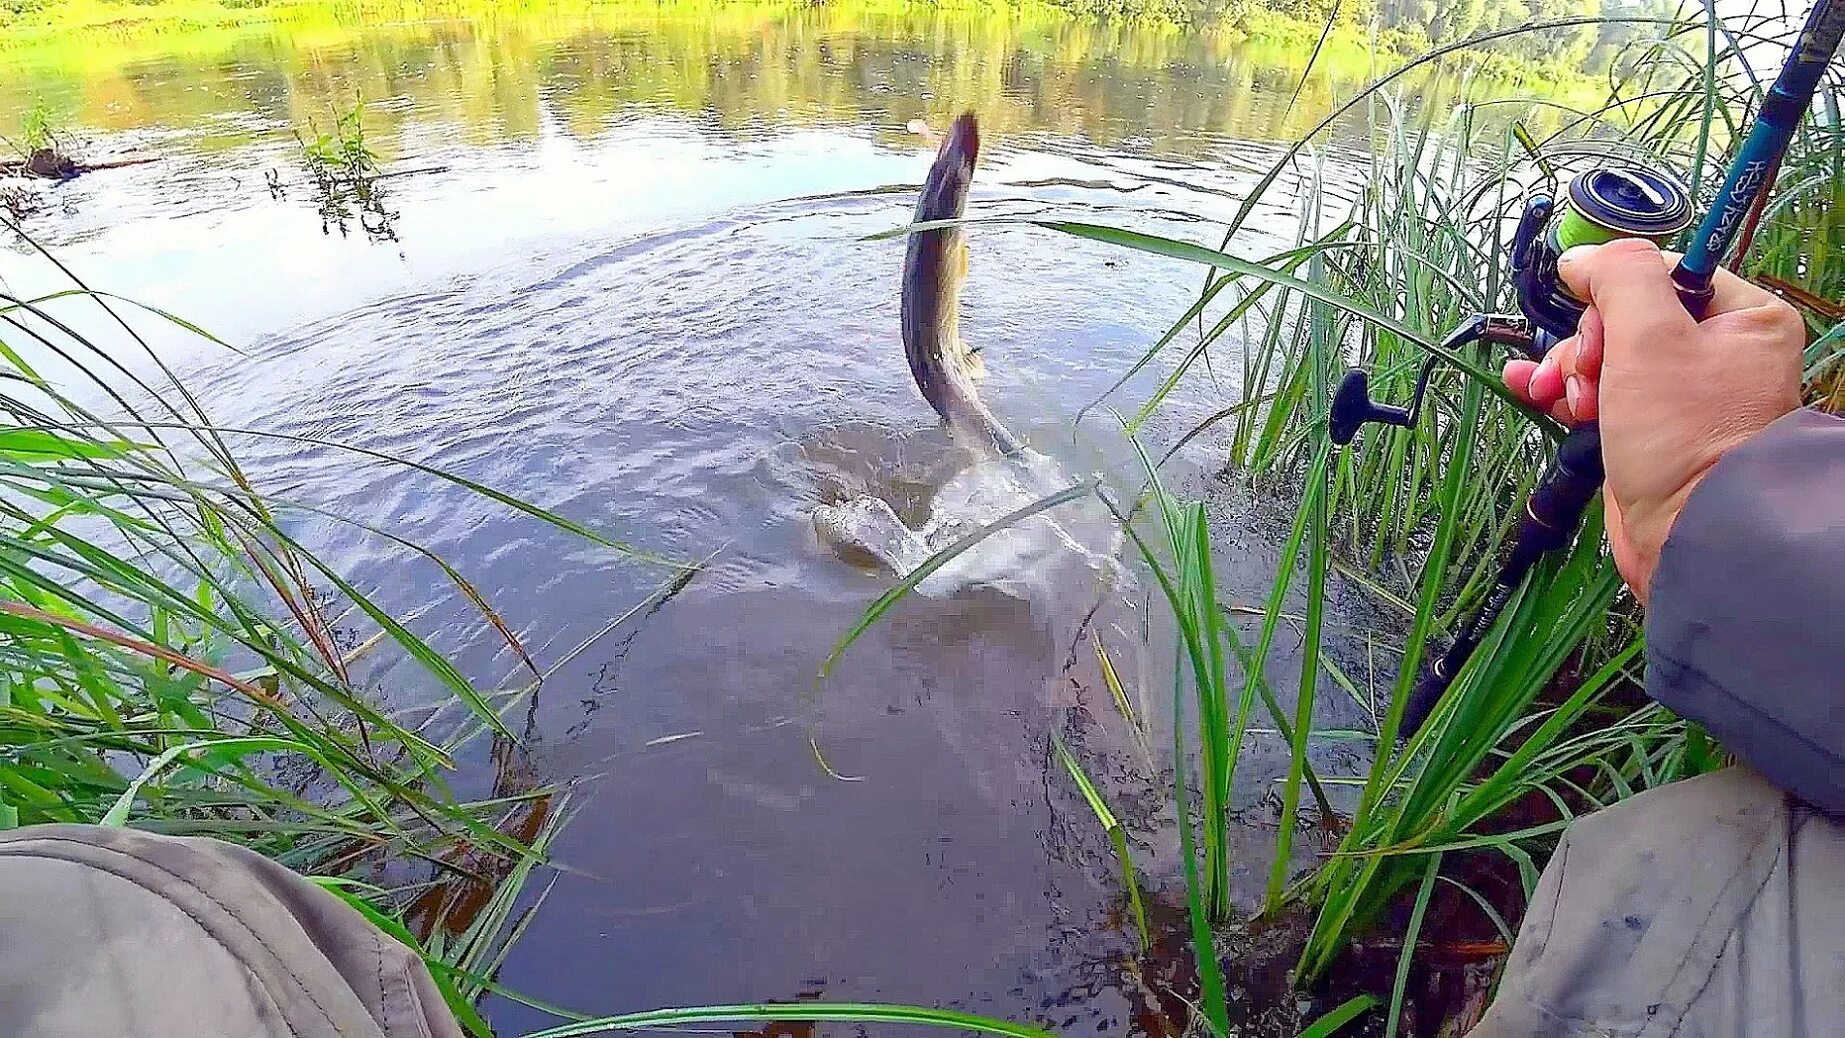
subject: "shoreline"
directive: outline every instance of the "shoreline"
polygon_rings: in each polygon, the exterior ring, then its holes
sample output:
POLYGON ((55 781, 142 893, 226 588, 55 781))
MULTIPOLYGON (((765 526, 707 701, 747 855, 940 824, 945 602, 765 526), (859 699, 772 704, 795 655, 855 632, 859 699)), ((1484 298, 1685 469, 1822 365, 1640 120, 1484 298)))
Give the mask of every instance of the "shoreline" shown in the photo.
MULTIPOLYGON (((1100 24, 1211 38, 1225 44, 1250 43, 1288 51, 1301 59, 1292 66, 1305 69, 1310 61, 1400 67, 1423 54, 1403 33, 1341 22, 1321 40, 1324 24, 1257 8, 1221 19, 1194 18, 1174 0, 1130 0, 1106 7, 1101 0, 858 0, 832 4, 807 0, 525 0, 503 5, 486 0, 263 0, 255 4, 233 0, 162 0, 149 4, 120 0, 50 0, 45 6, 0 18, 0 63, 45 48, 68 47, 78 38, 157 50, 217 34, 243 34, 265 29, 320 30, 331 33, 366 25, 436 21, 487 22, 505 15, 591 19, 600 13, 652 11, 667 17, 705 12, 778 14, 829 6, 864 15, 895 15, 927 10, 971 14, 985 12, 1036 21, 1100 24)), ((1471 65, 1475 75, 1494 83, 1564 90, 1590 84, 1593 78, 1579 71, 1502 52, 1467 49, 1455 57, 1471 65)))

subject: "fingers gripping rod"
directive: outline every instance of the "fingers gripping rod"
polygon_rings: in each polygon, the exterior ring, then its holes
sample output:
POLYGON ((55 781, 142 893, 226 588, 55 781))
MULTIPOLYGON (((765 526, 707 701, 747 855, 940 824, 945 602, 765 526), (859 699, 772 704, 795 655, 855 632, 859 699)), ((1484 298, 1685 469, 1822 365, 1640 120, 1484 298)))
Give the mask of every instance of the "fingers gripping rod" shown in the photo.
MULTIPOLYGON (((1667 178, 1644 169, 1603 169, 1577 176, 1560 213, 1544 195, 1530 199, 1514 239, 1512 263, 1522 315, 1474 314, 1444 340, 1442 350, 1423 364, 1408 407, 1379 403, 1370 398, 1368 374, 1359 370, 1349 371, 1335 393, 1329 413, 1329 438, 1337 445, 1349 444, 1364 425, 1374 423, 1408 427, 1417 422, 1433 370, 1443 355, 1476 342, 1489 342, 1535 360, 1575 331, 1585 306, 1556 280, 1556 259, 1567 246, 1629 236, 1668 240, 1689 223, 1689 198, 1667 178)), ((1845 0, 1821 0, 1811 12, 1726 174, 1724 183, 1671 275, 1681 301, 1694 318, 1702 319, 1710 305, 1715 272, 1772 185, 1774 175, 1845 32, 1845 0)), ((1428 718, 1526 578, 1544 556, 1569 546, 1604 478, 1599 425, 1589 421, 1571 429, 1527 500, 1510 548, 1488 594, 1445 651, 1421 672, 1404 706, 1400 735, 1408 738, 1428 718)))

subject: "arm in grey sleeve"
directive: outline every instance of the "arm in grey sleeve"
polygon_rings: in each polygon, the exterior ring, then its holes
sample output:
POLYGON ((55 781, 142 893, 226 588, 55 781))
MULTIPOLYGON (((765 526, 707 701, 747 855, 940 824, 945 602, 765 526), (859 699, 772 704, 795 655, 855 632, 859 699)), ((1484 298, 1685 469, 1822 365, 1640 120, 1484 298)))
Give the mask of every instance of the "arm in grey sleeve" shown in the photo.
POLYGON ((1702 481, 1675 522, 1652 580, 1646 624, 1648 694, 1682 716, 1700 722, 1730 750, 1779 786, 1835 817, 1845 816, 1845 420, 1804 409, 1788 415, 1724 457, 1702 481))

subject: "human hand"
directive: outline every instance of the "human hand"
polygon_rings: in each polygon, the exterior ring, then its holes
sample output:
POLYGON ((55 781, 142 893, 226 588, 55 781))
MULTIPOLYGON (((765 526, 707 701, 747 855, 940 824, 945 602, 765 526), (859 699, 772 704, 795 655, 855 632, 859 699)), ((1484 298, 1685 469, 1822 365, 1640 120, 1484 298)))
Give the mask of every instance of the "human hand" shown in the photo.
POLYGON ((1655 566, 1674 520, 1698 483, 1725 454, 1800 405, 1801 355, 1806 333, 1799 315, 1780 298, 1720 269, 1706 318, 1696 322, 1681 304, 1669 276, 1671 259, 1646 240, 1621 239, 1601 245, 1572 248, 1559 259, 1559 276, 1574 295, 1591 303, 1575 335, 1554 347, 1540 363, 1517 359, 1506 364, 1503 379, 1514 394, 1568 426, 1599 419, 1606 477, 1604 496, 1607 532, 1617 567, 1643 604, 1655 566))

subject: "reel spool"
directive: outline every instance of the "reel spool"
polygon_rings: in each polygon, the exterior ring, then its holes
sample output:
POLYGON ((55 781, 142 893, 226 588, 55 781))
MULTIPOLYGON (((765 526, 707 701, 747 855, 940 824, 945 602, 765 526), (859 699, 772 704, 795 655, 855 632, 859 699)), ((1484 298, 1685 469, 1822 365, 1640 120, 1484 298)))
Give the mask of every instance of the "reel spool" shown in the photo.
POLYGON ((1574 333, 1586 305, 1572 296, 1557 276, 1557 257, 1576 245, 1599 244, 1619 238, 1646 238, 1664 247, 1692 221, 1692 205, 1688 190, 1671 178, 1648 168, 1634 166, 1591 169, 1572 179, 1561 208, 1541 194, 1528 201, 1513 242, 1513 271, 1522 312, 1542 332, 1533 352, 1540 355, 1557 341, 1574 333))
POLYGON ((1404 427, 1414 426, 1433 371, 1444 354, 1479 341, 1506 347, 1530 359, 1539 359, 1560 340, 1574 334, 1587 305, 1570 294, 1558 277, 1557 258, 1571 247, 1630 237, 1645 238, 1663 246, 1685 229, 1693 219, 1690 194, 1671 177, 1644 167, 1606 167, 1588 170, 1572 179, 1560 208, 1548 195, 1534 195, 1528 201, 1514 237, 1512 256, 1513 279, 1522 315, 1476 313, 1460 323, 1424 363, 1407 407, 1373 401, 1367 374, 1360 370, 1349 371, 1336 389, 1327 420, 1333 443, 1347 445, 1367 423, 1404 427))

